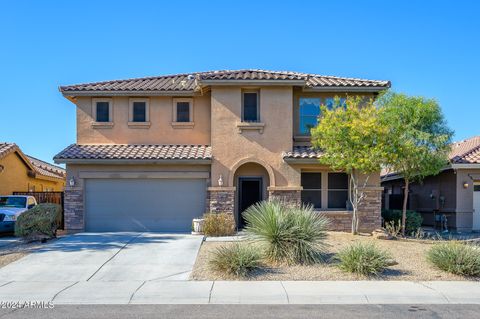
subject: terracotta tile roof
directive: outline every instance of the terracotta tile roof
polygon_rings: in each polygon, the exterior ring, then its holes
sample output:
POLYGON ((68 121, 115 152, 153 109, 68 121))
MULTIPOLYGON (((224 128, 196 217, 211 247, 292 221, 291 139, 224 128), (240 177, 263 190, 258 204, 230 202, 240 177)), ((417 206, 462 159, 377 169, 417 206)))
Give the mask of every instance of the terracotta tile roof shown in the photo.
POLYGON ((338 87, 351 88, 378 88, 379 90, 390 87, 390 81, 382 81, 353 78, 349 78, 285 71, 272 71, 252 69, 244 70, 226 70, 179 74, 129 79, 87 83, 65 86, 60 86, 60 91, 65 94, 72 92, 86 92, 105 91, 110 92, 133 91, 143 92, 144 91, 171 91, 175 92, 190 91, 194 91, 200 88, 202 81, 217 81, 240 80, 251 81, 264 80, 287 81, 301 81, 303 85, 309 88, 328 87, 334 88, 338 87))
POLYGON ((48 163, 33 157, 27 155, 22 152, 18 146, 14 143, 10 143, 2 142, 0 145, 0 158, 2 158, 14 151, 18 152, 24 160, 29 162, 36 173, 45 176, 57 178, 65 178, 66 171, 62 168, 48 163))
POLYGON ((155 160, 208 160, 212 158, 211 151, 211 147, 206 145, 162 145, 140 144, 89 145, 84 145, 72 144, 55 156, 54 159, 57 163, 66 160, 155 160))
POLYGON ((48 163, 33 157, 26 155, 28 159, 33 165, 36 171, 40 174, 46 176, 58 178, 65 178, 66 174, 66 170, 62 168, 48 163))
POLYGON ((480 136, 476 136, 471 138, 461 141, 453 143, 451 152, 449 156, 450 160, 453 164, 480 164, 480 136))
POLYGON ((286 159, 317 159, 321 157, 322 156, 322 152, 320 150, 316 150, 309 146, 294 146, 292 150, 283 153, 283 158, 286 159))
POLYGON ((14 151, 17 150, 19 150, 18 146, 14 143, 10 143, 2 142, 0 144, 0 158, 2 158, 14 151))

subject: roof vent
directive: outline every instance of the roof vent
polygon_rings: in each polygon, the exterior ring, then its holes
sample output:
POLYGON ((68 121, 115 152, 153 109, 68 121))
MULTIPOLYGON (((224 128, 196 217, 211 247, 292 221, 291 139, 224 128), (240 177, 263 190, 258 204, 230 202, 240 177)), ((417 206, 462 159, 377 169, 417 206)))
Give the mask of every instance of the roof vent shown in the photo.
POLYGON ((193 74, 189 74, 187 77, 188 80, 193 80, 195 78, 193 74))

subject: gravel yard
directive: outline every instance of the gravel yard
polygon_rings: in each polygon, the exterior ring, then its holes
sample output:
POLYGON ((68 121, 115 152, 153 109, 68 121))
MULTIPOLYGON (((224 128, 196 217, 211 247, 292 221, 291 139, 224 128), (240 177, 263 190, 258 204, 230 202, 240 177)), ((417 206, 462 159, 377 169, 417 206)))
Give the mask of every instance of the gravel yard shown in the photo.
POLYGON ((17 260, 25 256, 33 251, 42 247, 42 244, 38 242, 27 243, 19 242, 15 242, 10 244, 0 247, 0 268, 17 260))
MULTIPOLYGON (((241 280, 348 280, 363 280, 367 279, 382 280, 408 280, 412 281, 435 280, 471 280, 471 278, 466 278, 450 274, 433 268, 426 260, 426 251, 432 246, 431 242, 391 240, 383 240, 375 239, 370 236, 354 236, 348 233, 336 232, 330 232, 327 241, 329 245, 329 262, 310 266, 276 266, 266 265, 251 276, 241 280), (367 278, 343 272, 336 265, 334 254, 344 247, 357 241, 373 241, 381 248, 388 251, 398 264, 391 266, 379 277, 371 277, 367 278)), ((210 271, 208 263, 209 257, 216 248, 225 245, 232 245, 232 242, 207 242, 203 243, 197 258, 191 279, 196 280, 232 280, 233 278, 210 271)))

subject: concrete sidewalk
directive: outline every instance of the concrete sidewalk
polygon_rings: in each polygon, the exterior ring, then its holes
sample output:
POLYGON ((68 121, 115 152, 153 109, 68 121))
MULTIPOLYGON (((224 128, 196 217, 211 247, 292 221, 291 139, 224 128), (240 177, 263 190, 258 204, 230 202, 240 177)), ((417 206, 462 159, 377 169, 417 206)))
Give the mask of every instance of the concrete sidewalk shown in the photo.
POLYGON ((368 281, 319 281, 315 282, 299 281, 180 281, 151 280, 153 281, 102 281, 28 282, 15 281, 11 282, 0 282, 0 301, 52 301, 56 304, 480 304, 480 282, 444 282, 368 281))

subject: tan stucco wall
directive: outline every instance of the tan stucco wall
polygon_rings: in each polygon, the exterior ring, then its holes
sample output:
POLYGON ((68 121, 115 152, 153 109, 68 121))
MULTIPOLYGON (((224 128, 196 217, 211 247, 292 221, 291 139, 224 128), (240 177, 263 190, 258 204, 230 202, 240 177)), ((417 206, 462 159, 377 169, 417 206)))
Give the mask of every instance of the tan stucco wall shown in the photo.
POLYGON ((212 178, 214 187, 218 185, 217 180, 221 174, 226 182, 231 170, 237 162, 249 157, 268 163, 274 172, 275 186, 297 186, 301 182, 298 173, 289 165, 283 161, 281 153, 292 148, 292 114, 293 110, 292 101, 292 87, 261 87, 260 92, 260 121, 265 124, 263 132, 255 131, 246 131, 238 132, 237 123, 241 122, 241 113, 242 87, 212 87, 211 124, 213 160, 212 167, 212 178))
POLYGON ((191 144, 201 144, 205 145, 210 144, 210 94, 205 94, 207 95, 194 97, 193 110, 193 118, 194 124, 193 128, 176 128, 172 126, 173 116, 173 97, 149 97, 149 118, 151 125, 149 128, 133 128, 128 126, 129 116, 129 97, 113 97, 112 116, 114 125, 110 128, 92 128, 92 123, 94 120, 92 113, 92 97, 77 97, 77 144, 84 144, 191 144))
POLYGON ((24 192, 28 191, 34 187, 35 191, 46 191, 46 189, 53 189, 53 191, 63 191, 65 182, 63 180, 55 181, 39 178, 32 178, 27 175, 29 169, 21 158, 15 151, 0 160, 0 164, 5 168, 0 174, 0 195, 10 195, 15 191, 19 191, 24 192))
POLYGON ((76 182, 75 187, 83 188, 83 179, 80 178, 81 174, 85 172, 112 172, 112 178, 122 178, 122 173, 127 173, 136 172, 140 173, 144 172, 148 173, 155 172, 210 172, 210 165, 163 165, 153 164, 137 165, 139 164, 131 165, 102 165, 98 164, 94 165, 88 164, 67 164, 67 180, 70 180, 73 176, 76 182))

